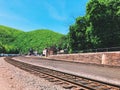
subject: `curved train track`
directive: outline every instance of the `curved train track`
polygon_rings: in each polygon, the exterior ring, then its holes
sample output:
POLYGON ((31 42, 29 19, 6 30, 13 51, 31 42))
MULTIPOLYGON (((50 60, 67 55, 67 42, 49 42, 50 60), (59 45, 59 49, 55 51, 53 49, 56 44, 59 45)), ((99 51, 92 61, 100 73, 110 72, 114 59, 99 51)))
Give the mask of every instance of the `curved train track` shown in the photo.
POLYGON ((41 67, 30 64, 18 61, 15 60, 11 58, 5 58, 6 61, 11 64, 21 69, 25 70, 41 77, 46 79, 51 82, 53 82, 57 84, 61 84, 64 88, 75 90, 120 90, 120 86, 118 86, 102 82, 94 80, 92 80, 88 78, 77 76, 63 72, 50 69, 49 68, 41 67))

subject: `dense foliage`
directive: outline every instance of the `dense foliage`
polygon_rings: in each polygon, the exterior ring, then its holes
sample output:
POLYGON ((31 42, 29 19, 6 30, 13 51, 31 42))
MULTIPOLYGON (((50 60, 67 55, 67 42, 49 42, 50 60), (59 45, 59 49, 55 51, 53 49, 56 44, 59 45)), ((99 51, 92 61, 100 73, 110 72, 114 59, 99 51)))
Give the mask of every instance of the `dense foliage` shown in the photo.
POLYGON ((4 26, 0 25, 0 53, 18 53, 17 49, 10 43, 14 42, 17 37, 18 36, 23 33, 25 33, 19 30, 4 26))
POLYGON ((120 0, 90 0, 88 4, 87 3, 86 11, 86 15, 82 17, 77 17, 75 23, 69 27, 69 48, 71 51, 80 50, 95 48, 112 47, 120 46, 120 0))
POLYGON ((28 51, 31 47, 33 50, 37 50, 38 52, 42 52, 43 49, 48 47, 57 45, 57 44, 62 36, 64 35, 57 33, 56 33, 52 31, 48 30, 43 30, 45 29, 41 30, 37 30, 29 32, 25 32, 24 34, 19 35, 17 39, 13 42, 14 46, 17 46, 20 50, 22 53, 27 52, 28 52, 28 51))
POLYGON ((40 29, 42 30, 36 30, 28 32, 25 32, 11 28, 4 26, 0 26, 0 36, 1 34, 0 39, 0 53, 25 53, 23 54, 28 53, 29 49, 32 48, 33 50, 37 50, 39 53, 42 52, 42 51, 44 48, 56 45, 58 45, 58 43, 62 36, 63 37, 64 35, 48 30, 40 29))

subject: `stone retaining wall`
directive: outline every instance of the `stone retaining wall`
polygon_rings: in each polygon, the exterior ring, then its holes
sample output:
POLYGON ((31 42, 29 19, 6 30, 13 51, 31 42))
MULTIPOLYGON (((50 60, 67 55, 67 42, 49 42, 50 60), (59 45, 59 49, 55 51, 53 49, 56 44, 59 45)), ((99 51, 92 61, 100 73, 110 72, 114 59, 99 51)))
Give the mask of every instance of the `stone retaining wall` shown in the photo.
POLYGON ((71 61, 78 62, 89 63, 102 64, 116 66, 120 66, 120 52, 102 52, 98 53, 86 53, 72 54, 64 54, 52 55, 47 58, 60 60, 71 61))

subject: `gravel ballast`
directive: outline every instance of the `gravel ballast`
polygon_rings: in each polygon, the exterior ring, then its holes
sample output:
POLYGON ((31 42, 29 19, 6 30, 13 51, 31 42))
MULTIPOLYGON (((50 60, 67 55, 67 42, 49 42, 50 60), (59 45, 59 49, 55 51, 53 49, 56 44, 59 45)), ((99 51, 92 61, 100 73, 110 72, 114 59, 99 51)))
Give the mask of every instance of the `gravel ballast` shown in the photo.
POLYGON ((24 62, 38 66, 48 68, 59 71, 75 75, 84 77, 95 80, 101 81, 107 83, 114 84, 112 85, 120 86, 120 67, 114 67, 102 65, 92 64, 77 63, 64 61, 56 60, 47 60, 37 57, 14 57, 16 58, 12 58, 18 61, 24 62))
POLYGON ((61 87, 63 86, 57 85, 56 85, 44 79, 29 73, 30 72, 27 72, 16 67, 6 62, 5 63, 4 57, 1 57, 0 60, 0 81, 1 79, 0 85, 0 87, 1 85, 0 90, 67 90, 63 88, 61 87))

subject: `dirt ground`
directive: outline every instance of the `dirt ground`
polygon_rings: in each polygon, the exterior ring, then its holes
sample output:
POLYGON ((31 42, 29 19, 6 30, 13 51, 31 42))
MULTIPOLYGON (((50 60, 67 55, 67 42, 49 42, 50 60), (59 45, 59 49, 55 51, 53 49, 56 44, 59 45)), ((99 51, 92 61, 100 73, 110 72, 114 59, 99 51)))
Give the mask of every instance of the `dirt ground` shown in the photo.
POLYGON ((9 83, 4 79, 5 78, 0 77, 0 90, 11 90, 9 83))
POLYGON ((6 62, 5 63, 4 57, 0 57, 0 90, 66 90, 63 87, 56 85, 42 78, 36 76, 20 69, 6 62))
POLYGON ((9 67, 9 63, 8 65, 4 60, 4 57, 1 57, 0 60, 0 90, 18 90, 19 87, 19 90, 20 90, 19 86, 18 88, 14 87, 15 86, 15 82, 13 81, 16 80, 12 78, 12 74, 9 67), (13 79, 13 80, 12 81, 12 79, 13 79))

